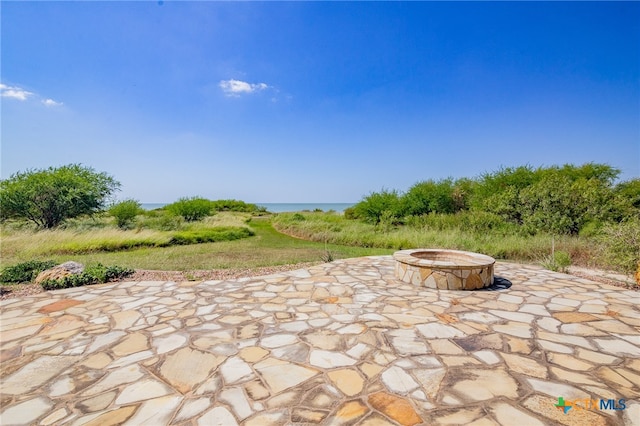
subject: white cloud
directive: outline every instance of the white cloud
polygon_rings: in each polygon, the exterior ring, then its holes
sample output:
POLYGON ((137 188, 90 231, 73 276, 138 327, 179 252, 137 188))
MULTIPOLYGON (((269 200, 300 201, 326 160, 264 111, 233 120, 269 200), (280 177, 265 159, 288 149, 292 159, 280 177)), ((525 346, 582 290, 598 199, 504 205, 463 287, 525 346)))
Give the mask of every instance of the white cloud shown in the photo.
POLYGON ((62 106, 63 104, 62 102, 58 102, 53 100, 54 99, 45 99, 41 101, 44 105, 49 107, 62 106))
POLYGON ((224 80, 220 81, 219 86, 222 90, 227 96, 239 96, 242 94, 249 94, 264 90, 270 87, 264 83, 255 83, 255 84, 233 79, 228 80, 224 80))
POLYGON ((18 87, 11 87, 0 83, 0 97, 6 97, 16 99, 23 101, 27 100, 28 97, 33 95, 33 93, 18 87))

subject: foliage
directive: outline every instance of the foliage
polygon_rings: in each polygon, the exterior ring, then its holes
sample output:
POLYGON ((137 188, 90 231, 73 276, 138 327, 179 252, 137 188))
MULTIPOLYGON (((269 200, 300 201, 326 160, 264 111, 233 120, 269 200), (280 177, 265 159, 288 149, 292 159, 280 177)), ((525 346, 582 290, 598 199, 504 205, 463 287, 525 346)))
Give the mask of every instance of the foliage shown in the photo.
POLYGON ((131 227, 132 223, 136 216, 142 212, 141 206, 138 201, 129 199, 114 204, 108 209, 108 213, 115 218, 117 226, 122 229, 127 229, 131 227))
POLYGON ((221 227, 217 228, 212 228, 196 230, 184 231, 173 234, 167 245, 175 245, 194 244, 224 241, 229 241, 249 237, 255 235, 253 231, 245 227, 221 227))
POLYGON ((210 215, 213 209, 213 205, 211 201, 207 199, 198 197, 187 198, 181 198, 177 201, 166 206, 165 209, 175 215, 180 216, 186 221, 189 222, 200 220, 209 215, 210 215))
POLYGON ((295 213, 292 217, 292 219, 298 221, 302 221, 306 220, 304 216, 305 215, 303 215, 299 213, 295 213))
POLYGON ((266 208, 258 206, 255 204, 247 203, 243 201, 230 199, 228 200, 221 200, 211 201, 212 209, 214 211, 232 211, 236 212, 257 213, 266 213, 266 208))
POLYGON ((106 282, 119 279, 124 278, 134 273, 134 270, 117 266, 105 266, 100 263, 92 265, 88 265, 81 274, 74 274, 55 280, 46 280, 41 283, 43 290, 51 290, 82 286, 106 282))
POLYGON ((637 178, 622 182, 615 186, 614 191, 621 199, 627 200, 628 203, 635 208, 640 210, 640 178, 637 178))
POLYGON ((47 260, 49 261, 30 260, 32 261, 23 262, 10 266, 4 268, 0 274, 0 282, 12 283, 31 282, 39 273, 56 265, 55 261, 47 260))
POLYGON ((454 199, 454 183, 452 179, 445 179, 439 181, 427 180, 416 184, 408 190, 406 194, 402 197, 404 205, 404 213, 410 215, 421 215, 431 213, 454 213, 464 205, 464 197, 459 191, 456 199, 454 199))
MULTIPOLYGON (((425 226, 417 226, 408 222, 403 226, 398 226, 385 232, 380 232, 379 225, 368 224, 361 221, 348 220, 341 215, 319 214, 304 214, 306 221, 293 220, 293 213, 280 213, 273 219, 274 227, 280 231, 290 235, 314 241, 371 248, 376 247, 396 250, 423 247, 446 248, 479 252, 501 259, 536 262, 548 253, 551 236, 547 234, 528 235, 507 231, 518 226, 498 219, 499 228, 492 231, 471 231, 469 218, 476 212, 461 212, 455 215, 433 214, 418 217, 414 217, 413 221, 426 220, 425 226)), ((556 241, 557 249, 571 253, 571 258, 593 259, 593 243, 568 236, 557 236, 556 241)), ((486 219, 490 224, 492 219, 486 219)))
POLYGON ((145 212, 144 216, 140 217, 137 224, 137 228, 141 230, 145 228, 158 230, 161 231, 169 231, 180 230, 183 226, 184 220, 181 216, 177 216, 165 211, 158 212, 154 211, 152 212, 145 212))
POLYGON ((384 216, 398 219, 404 215, 402 204, 398 192, 394 190, 383 190, 379 192, 374 192, 370 194, 353 207, 353 215, 357 218, 361 219, 367 223, 374 224, 378 224, 384 216))
POLYGON ((640 180, 635 180, 612 186, 620 171, 605 164, 588 163, 580 166, 569 165, 534 168, 528 165, 512 168, 502 168, 495 172, 485 174, 476 179, 460 179, 428 180, 417 183, 404 194, 393 191, 374 192, 370 194, 352 208, 345 211, 345 218, 362 220, 367 223, 379 225, 377 229, 385 232, 402 223, 432 228, 480 231, 484 229, 500 229, 524 235, 532 235, 543 232, 556 234, 577 235, 587 223, 592 228, 598 223, 616 222, 640 215, 640 180), (455 214, 470 214, 456 218, 451 216, 455 214), (467 219, 467 223, 461 222, 461 218, 467 219))
POLYGON ((78 164, 72 164, 66 166, 15 173, 10 178, 0 181, 0 218, 4 220, 12 218, 25 219, 32 222, 42 228, 52 228, 57 226, 65 220, 83 215, 91 215, 103 209, 107 199, 115 190, 119 189, 120 184, 111 177, 105 173, 99 173, 90 168, 84 167, 78 164))
POLYGON ((601 244, 601 255, 610 267, 631 274, 635 271, 640 260, 640 218, 636 217, 616 224, 605 224, 595 239, 601 244))
POLYGON ((567 272, 568 268, 571 264, 571 258, 568 252, 562 251, 556 251, 543 259, 541 263, 544 268, 549 270, 562 272, 565 273, 567 272))

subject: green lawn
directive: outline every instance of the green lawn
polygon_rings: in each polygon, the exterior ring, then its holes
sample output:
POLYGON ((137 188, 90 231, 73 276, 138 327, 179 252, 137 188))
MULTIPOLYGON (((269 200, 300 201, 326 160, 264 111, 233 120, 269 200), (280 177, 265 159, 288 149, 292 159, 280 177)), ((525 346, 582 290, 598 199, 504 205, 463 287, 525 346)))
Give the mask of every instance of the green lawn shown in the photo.
MULTIPOLYGON (((262 217, 253 219, 248 225, 255 232, 255 236, 232 241, 175 246, 160 248, 141 248, 122 251, 65 255, 39 254, 30 258, 51 259, 60 262, 72 260, 86 264, 99 262, 105 265, 115 265, 135 269, 188 271, 195 270, 237 268, 250 268, 307 262, 321 262, 329 251, 334 259, 385 254, 394 252, 390 249, 352 247, 301 240, 277 232, 272 226, 269 218, 262 217)), ((18 248, 10 250, 6 247, 2 247, 3 267, 27 260, 18 248)), ((29 237, 26 233, 24 238, 34 238, 41 233, 36 233, 29 237)))

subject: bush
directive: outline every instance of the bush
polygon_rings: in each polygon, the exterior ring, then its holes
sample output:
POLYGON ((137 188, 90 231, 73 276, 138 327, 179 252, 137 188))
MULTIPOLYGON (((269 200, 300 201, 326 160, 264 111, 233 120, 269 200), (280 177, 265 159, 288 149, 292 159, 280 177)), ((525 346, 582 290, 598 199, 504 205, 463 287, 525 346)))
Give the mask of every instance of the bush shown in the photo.
POLYGON ((117 226, 122 229, 129 229, 131 226, 133 221, 136 217, 142 211, 141 206, 139 202, 135 200, 125 200, 112 205, 109 209, 108 213, 115 218, 117 226))
POLYGON ((174 234, 167 245, 182 245, 215 242, 236 240, 256 235, 253 231, 248 228, 242 227, 220 227, 216 228, 213 228, 197 230, 185 231, 174 234))
POLYGON ((571 258, 568 252, 562 251, 555 251, 553 254, 547 257, 541 262, 543 267, 550 270, 555 271, 566 273, 568 268, 571 264, 571 258))
POLYGON ((433 212, 436 213, 453 213, 458 210, 458 206, 465 204, 462 195, 458 194, 456 200, 454 200, 454 184, 452 179, 446 179, 437 182, 432 180, 417 183, 407 191, 407 193, 402 197, 405 213, 411 215, 421 215, 433 212))
POLYGON ((636 270, 637 266, 640 261, 640 219, 634 218, 623 222, 615 224, 607 224, 602 227, 600 233, 595 237, 601 246, 601 255, 608 265, 614 269, 622 271, 628 274, 632 274, 636 270))
POLYGON ((52 228, 57 226, 65 220, 83 215, 91 215, 102 210, 108 197, 121 185, 106 173, 97 173, 93 169, 74 164, 65 166, 43 170, 31 170, 14 174, 8 179, 0 181, 0 219, 4 220, 13 218, 25 219, 34 223, 40 228, 52 228))
POLYGON ((212 209, 214 211, 231 211, 235 212, 256 213, 264 213, 267 211, 265 207, 260 207, 254 204, 246 203, 242 201, 230 199, 231 200, 221 200, 211 201, 212 209))
POLYGON ((193 197, 189 198, 182 198, 175 202, 166 206, 165 209, 174 215, 181 216, 184 220, 188 222, 200 220, 210 215, 213 209, 213 205, 211 201, 207 199, 199 197, 193 197))
POLYGON ((399 194, 396 190, 391 191, 383 189, 381 192, 374 192, 367 196, 353 207, 353 212, 355 217, 371 224, 378 224, 384 215, 385 219, 391 218, 398 219, 405 215, 401 203, 399 194))
POLYGON ((84 272, 80 274, 70 275, 57 280, 47 280, 42 282, 41 285, 44 290, 53 290, 94 284, 107 282, 129 276, 134 273, 134 270, 117 266, 105 266, 99 263, 93 265, 89 265, 85 268, 84 272))
POLYGON ((56 262, 51 260, 45 261, 32 260, 32 261, 23 262, 15 265, 3 268, 2 272, 0 274, 0 282, 14 283, 29 282, 33 281, 39 273, 56 265, 56 262))

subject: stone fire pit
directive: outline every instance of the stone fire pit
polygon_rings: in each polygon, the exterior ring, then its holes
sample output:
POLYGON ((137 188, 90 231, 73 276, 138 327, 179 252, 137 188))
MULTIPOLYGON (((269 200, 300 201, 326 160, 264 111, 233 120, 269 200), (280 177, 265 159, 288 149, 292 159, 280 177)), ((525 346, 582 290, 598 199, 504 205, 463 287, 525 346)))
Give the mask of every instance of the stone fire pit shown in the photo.
POLYGON ((413 250, 404 250, 395 252, 393 256, 396 261, 395 275, 398 279, 411 284, 437 289, 460 290, 472 290, 487 287, 493 283, 495 258, 477 253, 454 250, 434 249, 415 249, 413 250))

